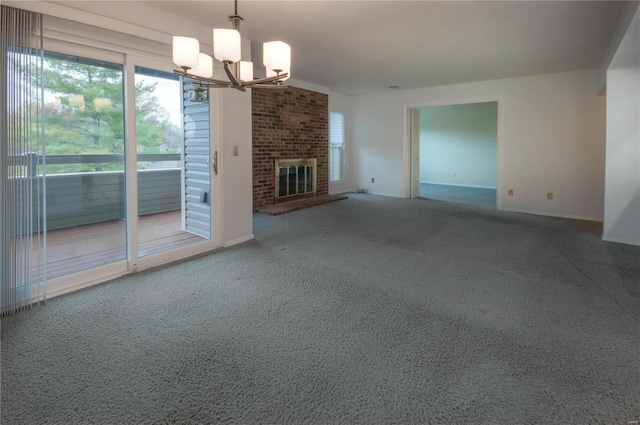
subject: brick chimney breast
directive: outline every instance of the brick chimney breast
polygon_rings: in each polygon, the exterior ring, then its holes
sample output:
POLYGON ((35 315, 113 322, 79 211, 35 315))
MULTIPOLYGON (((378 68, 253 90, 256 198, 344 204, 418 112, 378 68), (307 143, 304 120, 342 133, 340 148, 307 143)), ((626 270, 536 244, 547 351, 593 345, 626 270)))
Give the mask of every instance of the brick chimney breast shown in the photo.
POLYGON ((293 87, 282 89, 252 89, 252 127, 253 149, 253 209, 275 204, 276 200, 275 187, 275 163, 277 159, 317 159, 316 178, 316 196, 328 194, 328 152, 329 148, 328 131, 328 95, 293 87))

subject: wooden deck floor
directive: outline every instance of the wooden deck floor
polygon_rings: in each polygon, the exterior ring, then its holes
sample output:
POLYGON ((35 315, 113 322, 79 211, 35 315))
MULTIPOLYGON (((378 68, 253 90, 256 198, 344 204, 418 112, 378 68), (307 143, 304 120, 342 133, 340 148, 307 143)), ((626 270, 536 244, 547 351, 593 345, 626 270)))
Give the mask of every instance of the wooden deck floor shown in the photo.
MULTIPOLYGON (((100 266, 125 259, 127 254, 125 233, 126 223, 120 220, 87 225, 51 231, 47 235, 47 278, 59 277, 72 273, 100 266)), ((139 239, 139 256, 141 257, 185 246, 203 240, 201 237, 182 231, 180 211, 173 211, 140 217, 138 225, 139 239)))

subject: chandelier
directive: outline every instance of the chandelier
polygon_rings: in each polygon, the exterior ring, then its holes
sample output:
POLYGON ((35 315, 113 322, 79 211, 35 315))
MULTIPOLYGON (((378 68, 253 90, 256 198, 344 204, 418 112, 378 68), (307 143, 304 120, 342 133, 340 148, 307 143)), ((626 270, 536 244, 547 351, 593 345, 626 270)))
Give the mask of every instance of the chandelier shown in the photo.
POLYGON ((175 74, 197 80, 202 87, 223 88, 234 88, 241 91, 246 91, 246 88, 273 88, 282 87, 282 83, 290 77, 291 51, 289 44, 279 41, 264 42, 263 47, 263 63, 266 68, 266 78, 253 79, 253 62, 241 61, 241 49, 240 22, 244 19, 238 15, 237 0, 234 0, 235 8, 235 14, 228 17, 232 24, 232 29, 213 29, 214 56, 222 65, 229 81, 213 79, 213 57, 199 51, 199 41, 194 38, 178 36, 173 36, 173 61, 182 70, 174 70, 175 74))

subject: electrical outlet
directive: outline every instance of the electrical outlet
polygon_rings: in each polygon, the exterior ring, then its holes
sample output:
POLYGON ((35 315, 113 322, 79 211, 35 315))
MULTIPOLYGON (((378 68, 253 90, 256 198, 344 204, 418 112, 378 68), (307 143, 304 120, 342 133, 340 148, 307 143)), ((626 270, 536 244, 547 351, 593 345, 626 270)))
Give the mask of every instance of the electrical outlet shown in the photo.
POLYGON ((233 156, 238 156, 239 154, 239 152, 238 145, 234 145, 233 148, 233 156))
POLYGON ((372 177, 371 179, 371 183, 375 183, 375 178, 372 177))
POLYGON ((547 195, 547 200, 553 200, 554 197, 553 192, 548 192, 547 195))
POLYGON ((514 196, 514 191, 513 189, 509 189, 508 192, 508 196, 514 196))

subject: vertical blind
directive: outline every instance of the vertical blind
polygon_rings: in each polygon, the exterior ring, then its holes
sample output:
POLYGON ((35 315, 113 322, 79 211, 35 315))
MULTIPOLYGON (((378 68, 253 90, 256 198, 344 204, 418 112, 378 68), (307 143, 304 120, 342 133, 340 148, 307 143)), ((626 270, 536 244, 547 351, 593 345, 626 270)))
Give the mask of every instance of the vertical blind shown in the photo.
POLYGON ((46 297, 46 273, 44 261, 45 229, 43 206, 43 166, 39 163, 43 159, 44 139, 42 114, 44 100, 42 78, 43 61, 42 40, 42 15, 6 6, 0 6, 0 100, 3 106, 0 115, 0 315, 5 316, 30 307, 46 297))

